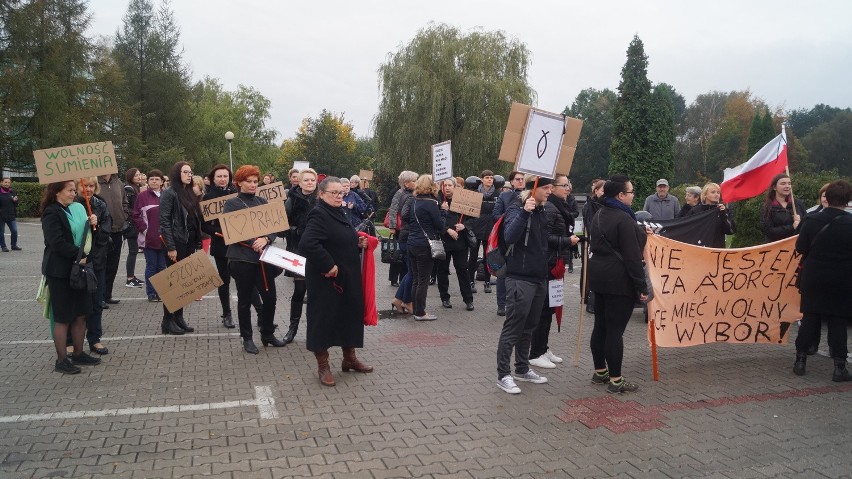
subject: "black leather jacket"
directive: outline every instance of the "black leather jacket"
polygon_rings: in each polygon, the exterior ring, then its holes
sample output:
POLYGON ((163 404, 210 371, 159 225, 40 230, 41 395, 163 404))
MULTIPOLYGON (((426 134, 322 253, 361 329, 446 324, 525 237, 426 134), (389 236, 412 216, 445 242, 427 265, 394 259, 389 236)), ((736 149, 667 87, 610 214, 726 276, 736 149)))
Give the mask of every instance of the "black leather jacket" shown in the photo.
POLYGON ((160 193, 160 216, 159 231, 167 251, 175 251, 177 243, 192 245, 200 248, 200 235, 201 231, 200 210, 194 215, 190 216, 179 200, 176 192, 172 187, 160 193))

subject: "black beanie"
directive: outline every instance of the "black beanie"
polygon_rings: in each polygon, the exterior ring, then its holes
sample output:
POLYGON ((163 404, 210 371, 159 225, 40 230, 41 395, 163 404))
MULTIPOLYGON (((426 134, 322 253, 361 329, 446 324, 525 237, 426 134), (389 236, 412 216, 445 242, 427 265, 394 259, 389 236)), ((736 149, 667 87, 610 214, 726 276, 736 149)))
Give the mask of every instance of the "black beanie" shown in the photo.
MULTIPOLYGON (((554 179, 542 177, 538 177, 538 186, 544 186, 549 185, 554 183, 554 179)), ((525 190, 532 190, 535 185, 535 180, 531 181, 525 182, 525 190)))

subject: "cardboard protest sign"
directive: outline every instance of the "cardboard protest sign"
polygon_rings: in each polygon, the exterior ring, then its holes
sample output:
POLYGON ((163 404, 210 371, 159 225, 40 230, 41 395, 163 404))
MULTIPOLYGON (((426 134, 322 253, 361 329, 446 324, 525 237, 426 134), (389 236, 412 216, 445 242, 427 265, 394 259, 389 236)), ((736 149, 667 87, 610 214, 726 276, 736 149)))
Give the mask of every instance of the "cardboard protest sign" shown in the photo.
POLYGON ((452 168, 452 160, 451 141, 445 141, 431 146, 432 154, 432 171, 433 181, 437 183, 445 179, 451 178, 453 177, 452 168))
POLYGON ((210 221, 218 218, 225 212, 223 211, 225 202, 230 199, 234 198, 238 195, 235 193, 226 195, 208 200, 202 201, 199 203, 204 221, 210 221))
MULTIPOLYGON (((534 110, 550 115, 556 116, 556 114, 535 109, 528 105, 513 102, 510 111, 498 159, 515 164, 518 164, 521 147, 530 118, 530 111, 534 110)), ((583 123, 581 120, 565 116, 557 115, 563 118, 564 124, 564 135, 562 135, 561 144, 550 145, 551 141, 560 142, 551 137, 554 133, 547 134, 548 140, 548 148, 558 147, 560 151, 554 173, 569 175, 583 123)), ((532 141, 537 144, 542 132, 538 130, 539 137, 532 141)), ((535 136, 534 131, 529 134, 535 136)))
POLYGON ((470 217, 474 217, 478 218, 480 216, 483 199, 483 194, 479 192, 459 188, 454 190, 451 204, 450 205, 449 210, 470 217))
POLYGON ((374 172, 371 170, 365 170, 361 169, 360 171, 359 169, 359 176, 361 180, 373 181, 374 177, 374 172))
POLYGON ((283 201, 286 195, 284 191, 285 189, 283 182, 279 182, 270 183, 269 185, 259 186, 256 191, 256 196, 264 198, 269 202, 276 201, 283 201))
POLYGON ((185 306, 205 294, 221 286, 223 282, 216 269, 205 252, 200 250, 149 278, 152 285, 163 302, 168 311, 173 312, 185 306))
POLYGON ((261 261, 280 267, 297 274, 301 276, 305 276, 306 258, 284 249, 273 246, 268 246, 263 252, 260 257, 261 261))
POLYGON ((118 173, 118 166, 112 143, 109 141, 39 150, 33 151, 38 177, 40 183, 46 184, 71 180, 76 180, 81 178, 118 173))
POLYGON ((289 226, 283 201, 276 201, 267 204, 222 214, 219 218, 225 244, 229 245, 244 240, 288 230, 289 226))
POLYGON ((796 270, 800 257, 794 250, 796 237, 754 247, 734 249, 716 249, 685 244, 657 235, 650 235, 644 254, 649 269, 654 295, 648 307, 649 316, 652 320, 657 345, 663 347, 682 347, 716 342, 750 344, 757 343, 786 344, 790 325, 803 317, 799 311, 800 293, 795 287, 796 270))

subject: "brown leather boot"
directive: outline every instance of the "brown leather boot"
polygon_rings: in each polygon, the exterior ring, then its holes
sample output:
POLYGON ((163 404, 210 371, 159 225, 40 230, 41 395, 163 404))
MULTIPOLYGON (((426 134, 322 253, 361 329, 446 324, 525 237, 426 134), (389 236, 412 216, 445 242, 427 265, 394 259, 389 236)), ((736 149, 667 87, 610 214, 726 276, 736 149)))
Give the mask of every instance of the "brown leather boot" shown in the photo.
POLYGON ((369 373, 373 371, 373 367, 360 362, 356 356, 355 348, 342 348, 343 350, 342 370, 345 372, 352 370, 363 373, 369 373))
POLYGON ((321 384, 328 386, 335 386, 335 381, 328 362, 329 354, 327 350, 319 352, 315 353, 318 366, 318 373, 321 384))

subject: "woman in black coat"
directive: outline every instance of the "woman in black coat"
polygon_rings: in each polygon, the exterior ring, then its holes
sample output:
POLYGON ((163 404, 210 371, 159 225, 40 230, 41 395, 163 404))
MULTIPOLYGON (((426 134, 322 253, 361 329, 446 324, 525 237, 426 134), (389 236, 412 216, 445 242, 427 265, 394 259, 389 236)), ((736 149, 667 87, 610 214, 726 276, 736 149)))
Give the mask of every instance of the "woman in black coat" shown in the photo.
POLYGON ((702 189, 699 197, 700 203, 692 207, 686 215, 693 215, 700 214, 706 211, 715 210, 718 212, 716 221, 717 223, 711 240, 705 246, 715 248, 726 248, 725 235, 730 235, 735 233, 734 222, 727 207, 721 200, 721 190, 719 185, 715 183, 707 183, 702 189))
POLYGON ((623 379, 621 370, 623 357, 623 335, 637 299, 644 302, 648 299, 649 287, 643 270, 643 251, 646 240, 646 232, 637 224, 630 206, 635 196, 634 187, 625 175, 616 175, 604 184, 603 206, 586 227, 590 234, 590 251, 588 279, 589 287, 595 294, 595 320, 590 342, 595 371, 591 382, 598 384, 608 384, 608 393, 632 392, 638 390, 638 386, 623 379))
POLYGON ((764 203, 761 211, 760 226, 768 242, 772 242, 793 236, 798 233, 802 214, 806 211, 803 202, 793 198, 792 191, 792 185, 790 177, 784 173, 780 173, 773 178, 767 191, 764 203), (792 208, 795 203, 795 212, 792 208))
POLYGON ((100 191, 100 185, 96 176, 84 179, 78 180, 77 185, 78 196, 76 202, 86 207, 86 196, 93 215, 97 217, 98 228, 90 232, 92 239, 91 250, 87 258, 95 273, 97 281, 97 290, 91 294, 92 306, 92 311, 86 318, 86 336, 90 351, 103 355, 108 353, 108 349, 100 342, 103 332, 102 325, 103 305, 108 251, 111 246, 112 238, 112 219, 105 201, 97 195, 100 191))
MULTIPOLYGON (((273 320, 277 299, 274 278, 281 273, 280 268, 262 263, 259 259, 264 249, 275 240, 275 235, 270 234, 229 245, 226 253, 229 271, 236 283, 238 298, 237 312, 243 346, 245 351, 251 354, 258 354, 258 350, 253 341, 251 318, 252 298, 259 293, 264 306, 258 313, 258 325, 261 335, 261 341, 264 346, 270 344, 275 347, 284 347, 286 343, 274 337, 274 328, 273 320)), ((260 171, 255 165, 243 165, 236 171, 234 182, 239 191, 238 196, 225 202, 224 211, 226 213, 267 204, 266 199, 255 195, 259 183, 260 171)))
POLYGON ((469 233, 465 224, 460 221, 460 213, 450 211, 456 183, 455 179, 450 178, 442 181, 438 200, 441 205, 442 212, 445 216, 446 227, 441 231, 441 237, 447 257, 443 260, 436 260, 437 268, 437 282, 439 294, 444 308, 451 308, 449 289, 449 269, 450 261, 453 262, 455 271, 459 286, 459 291, 468 311, 474 311, 473 298, 468 273, 468 255, 470 247, 467 238, 469 233))
POLYGON ((852 185, 843 180, 835 180, 826 188, 825 195, 828 206, 818 213, 806 218, 796 242, 796 250, 803 255, 803 267, 800 279, 801 303, 800 307, 803 317, 796 341, 796 359, 793 373, 804 376, 808 349, 815 341, 819 331, 820 324, 824 319, 828 325, 828 340, 835 367, 832 380, 838 382, 851 381, 852 377, 847 368, 847 322, 852 320, 852 225, 852 214, 843 210, 852 198, 852 185))
MULTIPOLYGON (((191 255, 200 247, 201 239, 201 221, 202 217, 199 205, 199 198, 193 191, 192 169, 188 162, 182 161, 176 163, 171 170, 171 187, 161 193, 160 202, 160 221, 159 228, 163 243, 167 252, 167 264, 171 265, 191 255)), ((163 334, 172 334, 179 335, 195 330, 185 322, 182 308, 172 313, 168 311, 164 304, 161 328, 163 334)))
POLYGON ((361 269, 361 252, 367 245, 366 237, 360 238, 342 210, 343 189, 340 178, 326 177, 319 186, 319 200, 309 214, 299 244, 300 253, 306 258, 306 282, 311 299, 307 307, 307 331, 306 348, 314 353, 317 359, 319 378, 323 385, 334 386, 335 382, 328 363, 328 349, 333 346, 341 346, 343 350, 342 370, 369 373, 374 369, 356 358, 355 348, 362 348, 364 335, 364 305, 361 269))
POLYGON ((414 191, 414 195, 403 209, 403 219, 409 226, 409 234, 407 240, 407 249, 409 269, 412 280, 413 313, 415 321, 427 321, 436 320, 438 316, 426 312, 426 302, 433 263, 429 241, 439 239, 439 232, 444 230, 444 220, 435 197, 436 189, 431 176, 423 174, 416 180, 414 191))
POLYGON ((83 339, 85 332, 85 317, 92 312, 92 303, 90 295, 81 293, 71 288, 69 282, 71 266, 77 261, 77 256, 81 255, 80 264, 87 263, 87 255, 91 250, 91 240, 84 241, 83 237, 85 229, 97 226, 97 216, 87 214, 85 207, 75 202, 76 188, 74 180, 48 184, 41 199, 42 227, 45 246, 41 270, 49 293, 48 313, 53 321, 53 339, 56 352, 55 371, 67 374, 75 374, 81 371, 78 365, 93 365, 102 362, 99 358, 92 357, 83 352, 83 339), (70 328, 73 345, 73 355, 71 360, 67 356, 67 335, 70 328))
MULTIPOLYGON (((287 239, 286 250, 301 255, 300 248, 301 237, 305 230, 308 216, 317 201, 317 172, 309 167, 299 172, 299 185, 289 191, 285 205, 287 215, 290 228, 286 235, 287 239)), ((288 330, 283 339, 286 344, 292 342, 298 331, 307 289, 305 279, 289 272, 285 274, 294 278, 294 289, 290 305, 290 322, 288 330)))

